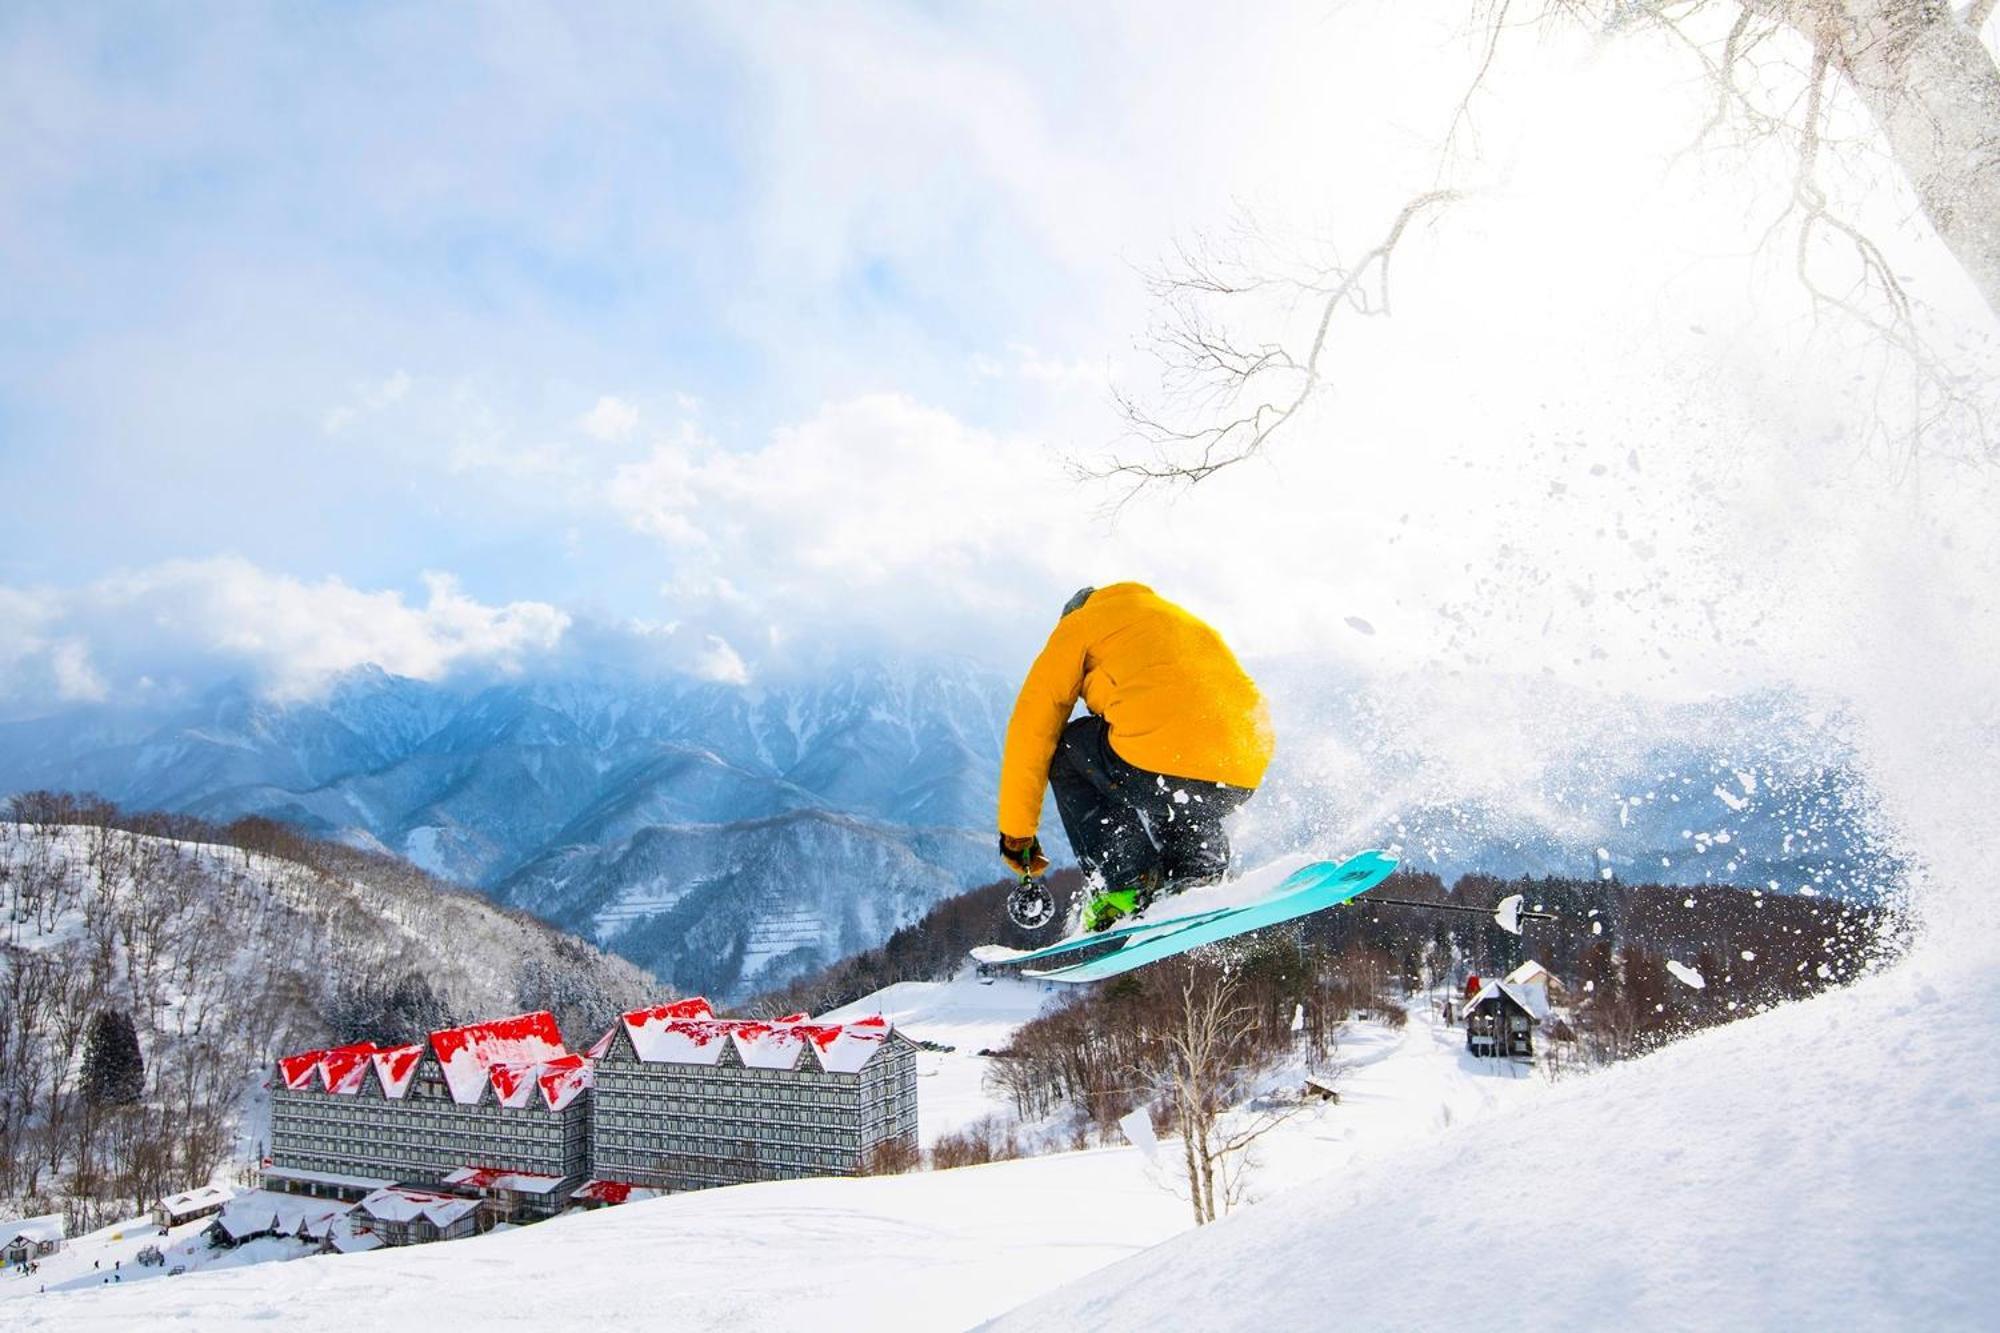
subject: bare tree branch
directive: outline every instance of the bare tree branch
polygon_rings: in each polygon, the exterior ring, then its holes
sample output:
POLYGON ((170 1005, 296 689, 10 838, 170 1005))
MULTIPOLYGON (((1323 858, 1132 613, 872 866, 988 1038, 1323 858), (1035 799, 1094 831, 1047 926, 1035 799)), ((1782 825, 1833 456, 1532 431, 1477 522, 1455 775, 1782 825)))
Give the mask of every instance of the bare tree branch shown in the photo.
MULTIPOLYGON (((1713 102, 1687 151, 1700 148, 1730 124, 1739 150, 1773 138, 1798 144, 1792 193, 1758 249, 1789 228, 1793 272, 1815 306, 1868 335, 1879 347, 1878 396, 1894 371, 1908 371, 1912 418, 1908 429, 1876 423, 1915 446, 1949 420, 1967 429, 1981 452, 1993 451, 1977 386, 1952 373, 1919 330, 1915 305, 1878 242, 1834 208, 1819 171, 1827 150, 1828 100, 1837 84, 1857 94, 1940 235, 1996 311, 2000 313, 2000 247, 1989 221, 2000 214, 2000 71, 1976 34, 2000 0, 1971 0, 1958 21, 1944 0, 1539 0, 1481 0, 1474 12, 1483 16, 1475 69, 1450 118, 1439 157, 1439 181, 1509 33, 1562 19, 1612 33, 1642 25, 1663 33, 1699 61, 1713 89, 1713 102), (1793 36, 1803 36, 1811 55, 1802 69, 1793 36)), ((1123 391, 1114 400, 1128 431, 1109 463, 1075 468, 1080 478, 1123 483, 1115 509, 1158 484, 1189 486, 1259 454, 1331 377, 1327 348, 1336 313, 1386 314, 1393 257, 1409 225, 1424 213, 1459 196, 1442 185, 1408 202, 1383 240, 1351 266, 1328 262, 1289 272, 1263 255, 1221 253, 1207 243, 1178 247, 1172 266, 1149 281, 1163 314, 1151 333, 1163 393, 1151 403, 1123 391), (1245 334, 1259 316, 1279 326, 1298 310, 1311 312, 1311 338, 1245 334)), ((1265 240, 1250 226, 1239 239, 1265 240)))
POLYGON ((1485 52, 1480 64, 1460 99, 1444 138, 1443 147, 1440 153, 1436 183, 1441 183, 1453 154, 1460 128, 1470 124, 1472 104, 1490 72, 1506 29, 1513 0, 1500 0, 1487 25, 1485 52))
POLYGON ((1332 262, 1304 276, 1247 278, 1235 275, 1236 262, 1222 262, 1206 249, 1178 249, 1178 267, 1152 279, 1166 314, 1152 336, 1164 383, 1178 405, 1207 417, 1200 425, 1182 425, 1168 420, 1122 392, 1115 401, 1132 437, 1152 447, 1152 459, 1115 459, 1104 467, 1082 469, 1083 477, 1130 482, 1127 497, 1149 484, 1168 480, 1191 485, 1251 457, 1306 404, 1325 379, 1328 341, 1335 317, 1345 307, 1360 315, 1387 314, 1390 304, 1389 282, 1392 260, 1409 227, 1423 214, 1458 198, 1454 191, 1433 189, 1404 205, 1384 237, 1349 268, 1332 262), (1312 333, 1305 349, 1297 354, 1278 342, 1241 343, 1208 315, 1208 299, 1271 293, 1315 300, 1312 333))

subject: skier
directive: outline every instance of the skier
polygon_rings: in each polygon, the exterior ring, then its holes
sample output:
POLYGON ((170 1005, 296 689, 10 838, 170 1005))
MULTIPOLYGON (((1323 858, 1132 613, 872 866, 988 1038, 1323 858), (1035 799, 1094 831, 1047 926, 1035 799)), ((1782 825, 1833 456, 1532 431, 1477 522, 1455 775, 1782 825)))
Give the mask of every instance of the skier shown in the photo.
POLYGON ((1049 865, 1038 838, 1044 785, 1053 789, 1060 819, 1086 878, 1081 927, 1098 932, 1163 896, 1219 879, 1229 866, 1229 844, 1221 823, 1250 797, 1263 777, 1275 744, 1265 704, 1254 683, 1214 629, 1141 584, 1126 582, 1073 595, 1021 688, 1007 731, 999 781, 1000 856, 1025 881, 1009 910, 1019 925, 1036 925, 1053 913, 1045 891, 1029 882, 1049 865), (1079 695, 1090 711, 1069 720, 1079 695))

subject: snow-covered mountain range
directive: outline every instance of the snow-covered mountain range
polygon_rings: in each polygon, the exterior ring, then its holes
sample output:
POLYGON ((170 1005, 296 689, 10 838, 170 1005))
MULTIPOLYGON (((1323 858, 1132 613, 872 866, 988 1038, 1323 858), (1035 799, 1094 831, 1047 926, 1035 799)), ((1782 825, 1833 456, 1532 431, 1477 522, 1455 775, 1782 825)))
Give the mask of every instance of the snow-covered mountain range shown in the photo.
MULTIPOLYGON (((996 877, 991 835, 1000 747, 1015 682, 965 659, 849 662, 794 681, 747 686, 597 672, 477 683, 416 681, 363 667, 311 701, 277 701, 233 683, 165 712, 98 705, 0 727, 0 792, 45 788, 97 791, 127 808, 184 811, 219 820, 255 813, 396 855, 596 940, 682 987, 737 997, 879 942, 944 896, 996 877)), ((1837 891, 1864 882, 1870 853, 1853 779, 1838 752, 1789 700, 1761 698, 1673 708, 1559 698, 1546 687, 1457 682, 1362 683, 1322 668, 1290 664, 1265 671, 1281 738, 1279 766, 1243 821, 1238 850, 1250 860, 1281 851, 1396 846, 1412 863, 1448 876, 1478 871, 1696 882, 1709 878, 1837 891)), ((1043 837, 1062 849, 1052 810, 1043 837)))
POLYGON ((127 808, 184 811, 220 821, 255 813, 396 855, 602 941, 678 982, 726 993, 869 946, 946 894, 991 875, 990 832, 1000 740, 1012 689, 997 676, 962 661, 935 659, 918 666, 877 662, 840 668, 797 686, 742 688, 691 679, 648 680, 605 674, 470 685, 425 683, 366 668, 344 675, 320 700, 281 702, 229 683, 166 715, 99 706, 0 727, 0 791, 48 788, 96 791, 127 808))

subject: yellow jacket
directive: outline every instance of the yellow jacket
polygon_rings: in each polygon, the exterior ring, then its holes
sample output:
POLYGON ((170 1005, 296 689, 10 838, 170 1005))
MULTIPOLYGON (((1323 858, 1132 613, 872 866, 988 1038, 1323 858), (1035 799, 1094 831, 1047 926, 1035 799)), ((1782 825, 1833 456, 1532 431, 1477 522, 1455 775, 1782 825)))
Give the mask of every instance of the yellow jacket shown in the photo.
POLYGON ((1138 583, 1122 583, 1095 590, 1083 605, 1060 620, 1022 686, 1006 734, 999 790, 999 831, 1006 836, 1036 835, 1051 761, 1079 694, 1091 712, 1107 720, 1112 750, 1128 763, 1151 772, 1254 789, 1261 782, 1276 743, 1264 701, 1251 679, 1212 627, 1138 583))

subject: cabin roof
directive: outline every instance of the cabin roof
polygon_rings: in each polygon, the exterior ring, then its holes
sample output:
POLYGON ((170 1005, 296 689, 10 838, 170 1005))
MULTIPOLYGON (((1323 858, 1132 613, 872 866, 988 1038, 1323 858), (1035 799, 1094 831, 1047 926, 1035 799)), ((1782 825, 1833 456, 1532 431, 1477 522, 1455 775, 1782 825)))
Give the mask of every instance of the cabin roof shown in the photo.
POLYGON ((1525 1011, 1537 1023, 1547 1020, 1549 1008, 1546 998, 1539 988, 1517 984, 1509 980, 1484 980, 1477 994, 1465 1002, 1464 1011, 1468 1013, 1487 1001, 1503 996, 1525 1011))

